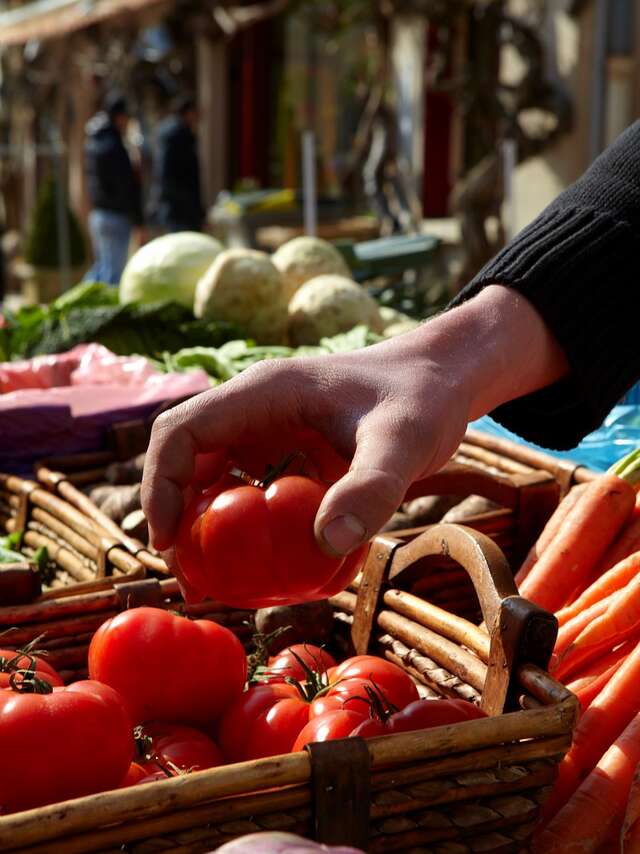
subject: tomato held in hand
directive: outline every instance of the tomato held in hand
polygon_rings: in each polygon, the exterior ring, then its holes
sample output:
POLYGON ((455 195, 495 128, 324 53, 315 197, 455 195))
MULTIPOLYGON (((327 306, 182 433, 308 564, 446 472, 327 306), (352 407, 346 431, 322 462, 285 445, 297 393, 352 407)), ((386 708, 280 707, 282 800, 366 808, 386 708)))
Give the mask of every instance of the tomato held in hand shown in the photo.
POLYGON ((374 736, 420 730, 487 717, 485 713, 472 703, 460 699, 423 699, 411 703, 403 709, 393 714, 384 721, 374 717, 365 721, 353 731, 352 735, 366 738, 374 736))
POLYGON ((224 759, 220 751, 211 738, 193 727, 177 724, 155 722, 142 726, 142 735, 150 739, 151 744, 146 747, 146 752, 149 757, 142 765, 150 771, 156 770, 158 762, 171 768, 186 772, 216 767, 224 764, 224 759))
POLYGON ((305 667, 318 674, 323 674, 337 665, 334 658, 322 648, 309 644, 295 644, 284 649, 276 655, 269 658, 267 673, 267 681, 271 683, 278 681, 284 681, 286 676, 299 681, 306 681, 308 673, 305 667))
POLYGON ((222 718, 217 729, 217 742, 228 762, 237 762, 290 752, 296 738, 309 719, 309 705, 294 686, 277 683, 251 687, 230 705, 222 718))
POLYGON ((45 660, 37 655, 33 655, 28 648, 16 651, 7 649, 0 649, 0 689, 9 687, 12 673, 18 670, 34 670, 38 676, 46 681, 53 687, 60 687, 65 684, 57 671, 45 660))
POLYGON ((134 747, 131 722, 123 702, 114 689, 93 681, 81 681, 67 687, 52 687, 44 680, 37 679, 35 689, 44 693, 24 693, 10 689, 0 691, 0 755, 2 759, 2 771, 0 775, 0 814, 26 809, 119 787, 131 763, 134 747))
POLYGON ((244 649, 237 637, 227 629, 209 620, 190 620, 158 608, 141 607, 126 611, 105 622, 94 635, 89 648, 89 672, 91 677, 112 686, 121 694, 129 709, 133 722, 161 721, 205 726, 214 723, 226 707, 242 692, 247 677, 247 663, 244 649))
POLYGON ((210 597, 232 606, 255 608, 323 599, 344 589, 355 576, 366 555, 366 544, 345 558, 327 556, 320 549, 313 534, 315 517, 329 485, 346 471, 348 465, 316 434, 304 432, 265 447, 263 442, 245 443, 226 454, 217 454, 198 461, 191 496, 182 518, 176 542, 176 556, 185 595, 190 601, 210 597), (199 492, 206 471, 213 479, 208 489, 199 492), (280 462, 280 475, 269 464, 275 460, 280 462))

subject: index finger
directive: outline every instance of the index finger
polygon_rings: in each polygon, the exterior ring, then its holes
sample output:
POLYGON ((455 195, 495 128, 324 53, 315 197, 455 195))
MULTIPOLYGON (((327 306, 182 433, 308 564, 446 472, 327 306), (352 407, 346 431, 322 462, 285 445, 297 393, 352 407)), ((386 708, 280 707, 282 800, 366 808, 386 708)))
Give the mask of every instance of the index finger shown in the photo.
POLYGON ((216 389, 200 394, 161 415, 154 423, 145 462, 142 490, 142 506, 148 521, 151 541, 155 548, 165 551, 172 545, 183 508, 183 493, 194 477, 196 455, 225 448, 248 433, 277 429, 279 421, 290 418, 292 413, 291 402, 285 399, 288 384, 282 375, 283 370, 274 365, 268 369, 251 370, 216 389), (277 397, 273 387, 277 384, 277 397))

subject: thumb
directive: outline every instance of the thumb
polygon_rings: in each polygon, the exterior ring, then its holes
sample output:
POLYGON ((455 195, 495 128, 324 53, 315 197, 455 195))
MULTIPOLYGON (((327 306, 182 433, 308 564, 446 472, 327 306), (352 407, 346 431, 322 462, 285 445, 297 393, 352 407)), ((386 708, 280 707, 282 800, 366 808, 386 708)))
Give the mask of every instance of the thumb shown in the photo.
POLYGON ((362 425, 358 435, 356 451, 349 472, 327 491, 315 520, 315 535, 322 549, 332 555, 346 555, 377 533, 400 506, 410 485, 424 469, 424 462, 419 463, 417 436, 407 436, 414 431, 391 430, 387 419, 382 423, 362 425))

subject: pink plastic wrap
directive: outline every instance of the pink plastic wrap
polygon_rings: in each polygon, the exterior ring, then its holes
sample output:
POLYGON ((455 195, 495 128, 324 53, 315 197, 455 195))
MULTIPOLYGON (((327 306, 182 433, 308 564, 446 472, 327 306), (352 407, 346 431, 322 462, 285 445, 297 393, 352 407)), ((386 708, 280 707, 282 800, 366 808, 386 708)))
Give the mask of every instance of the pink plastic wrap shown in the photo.
POLYGON ((155 370, 147 360, 140 357, 118 357, 101 345, 91 344, 79 346, 64 354, 40 357, 28 361, 0 364, 0 387, 5 393, 0 395, 0 470, 28 474, 35 460, 52 454, 59 455, 93 451, 103 448, 108 427, 119 421, 147 417, 162 404, 196 394, 209 388, 209 379, 205 371, 197 370, 182 374, 165 374, 155 370))

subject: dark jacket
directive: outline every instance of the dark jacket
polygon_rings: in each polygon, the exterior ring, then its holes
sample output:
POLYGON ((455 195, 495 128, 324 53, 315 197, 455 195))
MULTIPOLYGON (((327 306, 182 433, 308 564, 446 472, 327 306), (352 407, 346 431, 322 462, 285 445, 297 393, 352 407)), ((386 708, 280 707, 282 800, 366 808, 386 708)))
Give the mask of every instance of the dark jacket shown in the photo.
POLYGON ((200 177, 196 138, 193 132, 179 116, 171 116, 162 122, 158 129, 156 155, 154 163, 151 199, 152 216, 159 225, 171 228, 177 227, 200 231, 204 216, 200 190, 200 177))
POLYGON ((88 192, 92 207, 127 214, 135 224, 142 223, 141 190, 121 135, 106 113, 99 113, 88 122, 86 129, 85 152, 85 168, 88 192))
POLYGON ((501 406, 493 415, 506 427, 536 444, 559 450, 571 449, 588 433, 599 427, 610 410, 640 378, 640 352, 637 322, 640 305, 640 121, 636 122, 596 159, 584 175, 564 192, 477 274, 456 299, 455 306, 477 294, 486 284, 501 283, 519 292, 537 309, 563 350, 571 368, 569 375, 555 384, 501 406))

